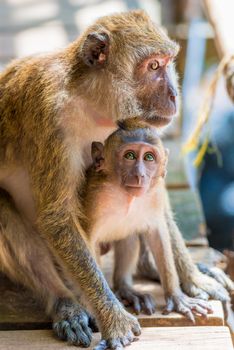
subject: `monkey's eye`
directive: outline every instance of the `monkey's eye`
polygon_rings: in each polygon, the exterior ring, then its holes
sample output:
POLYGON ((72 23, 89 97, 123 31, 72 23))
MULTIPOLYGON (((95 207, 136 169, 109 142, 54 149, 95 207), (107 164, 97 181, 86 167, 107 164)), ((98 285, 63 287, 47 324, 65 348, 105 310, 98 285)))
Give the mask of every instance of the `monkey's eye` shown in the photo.
POLYGON ((129 151, 124 154, 124 158, 125 158, 129 160, 135 160, 136 158, 136 156, 134 152, 133 151, 129 151))
POLYGON ((159 68, 159 64, 158 61, 155 61, 150 64, 150 68, 153 70, 157 70, 159 68))
POLYGON ((147 161, 154 161, 155 160, 155 156, 151 153, 146 153, 144 156, 144 160, 147 161))

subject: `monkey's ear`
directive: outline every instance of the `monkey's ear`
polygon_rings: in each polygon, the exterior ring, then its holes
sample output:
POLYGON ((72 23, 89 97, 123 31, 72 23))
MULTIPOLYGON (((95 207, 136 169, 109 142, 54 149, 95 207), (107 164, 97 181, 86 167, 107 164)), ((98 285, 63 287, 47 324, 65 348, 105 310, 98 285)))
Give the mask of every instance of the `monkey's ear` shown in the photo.
POLYGON ((92 142, 91 149, 91 154, 94 166, 96 171, 101 171, 104 163, 104 145, 100 142, 92 142))
POLYGON ((105 64, 106 63, 108 58, 109 50, 110 39, 108 34, 104 32, 99 33, 97 32, 93 32, 89 34, 88 35, 85 40, 82 49, 82 54, 84 62, 87 66, 92 67, 102 68, 105 64))

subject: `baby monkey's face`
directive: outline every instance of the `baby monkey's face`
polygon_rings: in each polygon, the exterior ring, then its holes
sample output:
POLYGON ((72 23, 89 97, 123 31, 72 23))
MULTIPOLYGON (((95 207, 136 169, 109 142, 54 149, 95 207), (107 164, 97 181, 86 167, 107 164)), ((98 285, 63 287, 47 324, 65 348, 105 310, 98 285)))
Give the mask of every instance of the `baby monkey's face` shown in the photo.
POLYGON ((155 184, 158 178, 165 175, 166 160, 167 156, 163 146, 159 147, 147 143, 139 142, 134 143, 128 143, 120 147, 116 152, 115 164, 116 173, 119 179, 120 184, 127 192, 133 196, 140 196, 148 192, 155 184))

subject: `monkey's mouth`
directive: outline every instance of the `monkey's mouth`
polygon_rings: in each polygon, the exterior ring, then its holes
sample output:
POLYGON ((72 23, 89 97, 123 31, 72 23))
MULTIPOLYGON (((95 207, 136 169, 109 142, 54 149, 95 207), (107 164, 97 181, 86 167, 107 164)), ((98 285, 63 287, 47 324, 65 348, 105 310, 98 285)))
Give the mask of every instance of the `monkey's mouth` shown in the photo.
POLYGON ((138 197, 144 195, 146 192, 146 187, 144 186, 136 185, 132 185, 128 184, 130 185, 125 185, 125 189, 130 195, 138 197))
POLYGON ((151 125, 158 127, 161 126, 165 126, 167 125, 172 121, 173 115, 168 116, 164 116, 154 115, 152 116, 151 116, 145 119, 145 121, 151 125))

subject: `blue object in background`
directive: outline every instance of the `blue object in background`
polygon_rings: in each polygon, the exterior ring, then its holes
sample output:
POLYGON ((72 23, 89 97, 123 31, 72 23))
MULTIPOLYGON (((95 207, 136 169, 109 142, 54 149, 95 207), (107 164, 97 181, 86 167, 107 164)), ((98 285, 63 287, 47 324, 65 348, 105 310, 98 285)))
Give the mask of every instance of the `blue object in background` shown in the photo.
POLYGON ((204 159, 204 163, 201 169, 201 175, 198 184, 201 199, 206 221, 208 228, 208 239, 210 246, 219 250, 228 249, 234 250, 234 110, 229 112, 214 111, 212 115, 211 122, 212 135, 211 138, 215 143, 222 159, 222 164, 219 166, 217 156, 215 153, 211 154, 207 153, 204 159))
MULTIPOLYGON (((193 191, 199 190, 201 200, 204 214, 208 230, 209 245, 219 250, 228 249, 234 250, 234 107, 227 95, 225 83, 222 78, 218 85, 215 100, 213 106, 212 113, 209 119, 209 126, 205 128, 210 131, 211 147, 214 143, 218 151, 218 158, 216 153, 207 153, 204 158, 202 166, 199 170, 193 166, 193 161, 197 152, 192 152, 185 157, 185 168, 189 183, 193 191), (221 157, 222 165, 217 159, 221 157)), ((182 93, 183 101, 183 114, 182 141, 186 141, 197 122, 198 112, 202 102, 203 97, 201 93, 200 85, 203 73, 205 59, 206 41, 206 36, 204 32, 204 22, 198 18, 191 21, 189 30, 187 51, 182 93)))

